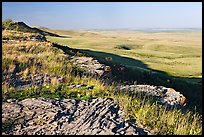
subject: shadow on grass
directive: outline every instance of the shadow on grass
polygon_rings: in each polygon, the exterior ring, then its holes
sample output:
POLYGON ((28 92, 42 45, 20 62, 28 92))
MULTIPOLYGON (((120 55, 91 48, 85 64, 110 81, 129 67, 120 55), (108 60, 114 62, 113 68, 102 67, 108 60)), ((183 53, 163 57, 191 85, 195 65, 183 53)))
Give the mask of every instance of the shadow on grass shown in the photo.
POLYGON ((55 43, 55 47, 57 47, 61 49, 66 53, 70 54, 70 50, 75 53, 79 51, 87 56, 91 56, 98 60, 101 63, 111 66, 113 77, 112 81, 110 82, 125 84, 134 84, 135 82, 138 84, 148 84, 152 85, 163 86, 171 88, 173 88, 183 94, 187 99, 187 104, 186 108, 195 111, 195 107, 196 105, 196 109, 200 114, 202 111, 202 78, 188 78, 171 76, 165 72, 151 69, 152 68, 148 68, 148 65, 139 60, 131 59, 133 58, 124 57, 117 55, 109 53, 96 51, 80 49, 73 49, 66 46, 62 46, 55 43))

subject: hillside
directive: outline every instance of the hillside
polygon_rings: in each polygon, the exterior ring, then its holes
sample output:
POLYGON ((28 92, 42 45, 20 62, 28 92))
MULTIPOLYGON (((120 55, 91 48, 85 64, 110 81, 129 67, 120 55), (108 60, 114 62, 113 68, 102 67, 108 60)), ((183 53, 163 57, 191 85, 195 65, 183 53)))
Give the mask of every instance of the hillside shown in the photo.
POLYGON ((104 64, 95 58, 83 53, 76 49, 47 41, 43 36, 47 34, 37 34, 25 26, 18 31, 5 29, 2 32, 3 39, 2 44, 2 134, 16 135, 31 134, 52 134, 56 135, 81 134, 89 135, 91 134, 124 135, 128 134, 135 135, 142 135, 158 134, 160 135, 169 134, 177 135, 202 134, 202 117, 200 114, 186 110, 185 105, 185 97, 180 92, 168 87, 152 85, 127 84, 123 85, 114 81, 114 68, 104 64))
POLYGON ((8 26, 5 26, 5 24, 3 21, 2 25, 2 29, 12 30, 26 32, 34 33, 38 33, 44 35, 59 37, 59 35, 52 33, 44 31, 40 29, 33 27, 35 28, 33 28, 29 26, 23 22, 15 22, 11 21, 8 26))

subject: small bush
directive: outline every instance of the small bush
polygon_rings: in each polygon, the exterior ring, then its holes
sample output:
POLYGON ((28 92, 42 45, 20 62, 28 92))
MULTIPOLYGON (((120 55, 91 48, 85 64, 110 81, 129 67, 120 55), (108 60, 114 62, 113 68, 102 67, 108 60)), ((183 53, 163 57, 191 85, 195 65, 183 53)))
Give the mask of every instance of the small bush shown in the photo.
POLYGON ((131 50, 133 48, 127 45, 119 45, 114 48, 126 50, 131 50))

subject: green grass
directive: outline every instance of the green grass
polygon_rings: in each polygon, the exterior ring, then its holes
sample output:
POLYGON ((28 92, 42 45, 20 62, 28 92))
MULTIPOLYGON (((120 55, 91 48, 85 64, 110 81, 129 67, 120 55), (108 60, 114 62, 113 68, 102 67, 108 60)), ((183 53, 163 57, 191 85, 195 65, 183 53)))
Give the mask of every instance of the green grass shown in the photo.
POLYGON ((191 72, 191 75, 197 78, 201 76, 202 72, 201 67, 202 69, 202 54, 201 49, 202 51, 201 38, 202 34, 198 32, 198 33, 194 32, 194 33, 187 32, 179 33, 171 32, 173 33, 151 33, 129 32, 122 32, 118 33, 110 32, 86 32, 86 35, 81 36, 82 32, 69 33, 65 31, 58 31, 54 31, 65 36, 71 36, 71 38, 65 38, 53 37, 47 36, 48 40, 64 45, 66 45, 73 48, 94 50, 95 51, 102 51, 108 53, 112 53, 118 55, 123 56, 137 60, 143 61, 143 63, 148 65, 148 68, 163 71, 173 76, 189 77, 189 72, 191 72), (115 48, 119 45, 127 45, 127 47, 131 47, 131 50, 126 50, 115 48), (171 67, 173 63, 173 68, 171 67), (185 69, 182 68, 185 67, 185 69))
MULTIPOLYGON (((2 71, 3 75, 7 75, 9 73, 17 73, 25 78, 36 73, 48 73, 54 75, 59 75, 65 78, 63 83, 57 85, 53 84, 41 86, 34 86, 27 89, 17 91, 14 87, 10 86, 6 82, 2 81, 2 100, 4 101, 10 98, 14 98, 18 100, 22 100, 26 98, 36 97, 55 98, 67 98, 72 99, 87 100, 98 97, 110 97, 115 99, 120 107, 126 111, 126 117, 129 119, 135 119, 139 127, 145 126, 156 134, 162 135, 166 134, 187 135, 193 134, 198 135, 202 134, 202 115, 192 111, 185 111, 185 109, 179 110, 173 108, 168 111, 162 106, 154 102, 153 99, 138 95, 133 96, 125 93, 114 93, 114 82, 110 85, 102 81, 95 77, 91 77, 79 76, 80 69, 76 66, 74 66, 64 54, 64 52, 69 53, 75 56, 84 55, 75 49, 65 48, 65 47, 47 42, 22 42, 15 44, 11 44, 3 43, 2 50, 2 71), (69 86, 74 84, 86 84, 86 86, 78 88, 70 88, 69 86), (13 69, 15 65, 18 71, 14 72, 13 69), (24 73, 27 68, 28 73, 24 73)), ((152 76, 151 72, 144 71, 142 74, 141 70, 135 73, 131 73, 138 77, 151 78, 152 76)), ((3 129, 7 128, 15 123, 17 118, 7 123, 4 123, 3 129)), ((132 77, 130 72, 135 72, 135 67, 127 73, 121 74, 121 77, 129 75, 128 78, 132 77)), ((131 64, 133 63, 140 64, 140 68, 147 67, 141 61, 135 62, 132 60, 131 64)), ((112 55, 113 61, 117 61, 122 57, 112 54, 107 55, 112 55)), ((103 56, 103 61, 108 62, 107 56, 103 56)), ((93 54, 100 55, 104 55, 104 53, 93 52, 93 54)), ((88 36, 90 35, 84 32, 82 36, 88 36)), ((188 87, 184 83, 183 88, 188 87)), ((161 82, 163 82, 163 79, 158 78, 161 82)), ((127 58, 123 58, 125 62, 127 58)), ((114 69, 118 69, 116 65, 114 69)), ((18 31, 13 34, 18 34, 18 31)), ((154 76, 150 81, 155 78, 154 76)))
POLYGON ((101 31, 91 31, 93 32, 78 31, 48 30, 53 31, 58 34, 64 36, 63 38, 57 37, 53 37, 47 36, 47 39, 52 42, 55 42, 59 44, 73 48, 79 49, 86 54, 94 57, 101 62, 113 67, 121 64, 127 67, 127 72, 121 72, 117 74, 118 71, 114 69, 113 73, 118 77, 119 81, 127 81, 131 82, 136 81, 139 83, 144 84, 162 85, 167 87, 171 87, 180 92, 187 97, 188 105, 189 108, 192 109, 196 106, 201 113, 202 111, 202 64, 202 43, 201 39, 202 33, 200 32, 162 32, 156 33, 134 32, 113 32, 109 31, 105 32, 101 31), (107 58, 111 58, 111 61, 107 61, 107 58))
MULTIPOLYGON (((15 91, 14 89, 10 89, 3 97, 7 97, 2 100, 9 98, 13 98, 21 100, 28 98, 36 98, 40 97, 49 98, 64 98, 82 100, 87 100, 99 97, 110 98, 110 97, 116 99, 118 104, 126 111, 126 118, 135 120, 140 128, 145 127, 150 130, 155 134, 162 135, 202 135, 202 116, 198 113, 187 111, 189 112, 182 112, 182 110, 178 110, 173 108, 167 111, 165 107, 153 102, 151 97, 144 97, 137 93, 134 97, 128 95, 125 93, 114 93, 110 86, 105 85, 98 87, 99 85, 88 86, 84 87, 76 88, 71 88, 67 85, 63 85, 53 86, 31 87, 30 89, 15 91)), ((7 128, 9 124, 4 124, 7 128)), ((80 79, 83 81, 85 78, 80 79)))
MULTIPOLYGON (((22 100, 28 98, 36 98, 40 97, 49 98, 65 98, 81 100, 86 100, 98 97, 110 97, 112 93, 108 91, 111 91, 107 88, 109 87, 100 86, 95 84, 96 85, 88 85, 83 87, 77 88, 70 88, 69 85, 63 84, 59 84, 61 85, 56 85, 38 86, 34 86, 27 89, 21 90, 16 90, 13 88, 9 88, 7 91, 8 92, 4 92, 2 96, 3 101, 4 101, 11 98, 13 99, 22 100)), ((4 89, 3 90, 5 91, 4 89)))
POLYGON ((119 99, 118 100, 124 105, 122 105, 125 109, 127 113, 129 118, 135 119, 138 125, 142 127, 146 127, 154 132, 154 134, 159 135, 189 135, 202 134, 202 128, 200 127, 202 118, 198 113, 192 113, 191 111, 183 112, 174 108, 173 107, 168 110, 163 106, 157 104, 157 102, 152 103, 151 101, 152 97, 141 98, 140 94, 133 98, 129 96, 125 95, 118 95, 119 99))

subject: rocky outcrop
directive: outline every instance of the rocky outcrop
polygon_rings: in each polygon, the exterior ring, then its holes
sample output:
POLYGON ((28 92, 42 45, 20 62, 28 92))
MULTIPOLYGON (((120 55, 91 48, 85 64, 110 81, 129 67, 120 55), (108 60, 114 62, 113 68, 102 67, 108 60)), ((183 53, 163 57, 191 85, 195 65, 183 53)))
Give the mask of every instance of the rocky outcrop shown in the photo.
POLYGON ((74 57, 71 61, 78 65, 79 65, 80 68, 83 69, 83 74, 89 76, 98 76, 102 78, 110 78, 111 76, 111 70, 110 66, 105 66, 105 65, 100 63, 96 60, 95 60, 91 57, 74 57))
POLYGON ((30 36, 30 40, 33 41, 47 41, 44 35, 38 34, 34 34, 30 36))
MULTIPOLYGON (((28 98, 21 101, 13 99, 8 99, 2 102, 2 134, 7 135, 22 135, 26 134, 37 135, 41 134, 45 135, 150 135, 150 132, 138 127, 136 121, 132 121, 125 119, 125 112, 120 107, 116 105, 113 99, 107 98, 97 98, 88 100, 60 99, 28 98)), ((6 81, 9 85, 17 90, 20 90, 28 88, 32 86, 37 86, 56 85, 61 83, 65 84, 62 76, 46 74, 27 75, 25 70, 23 74, 17 73, 18 69, 16 65, 10 65, 8 72, 2 73, 2 83, 6 81)), ((134 96, 135 93, 140 92, 156 97, 160 103, 171 106, 182 106, 185 102, 185 97, 181 94, 173 89, 160 86, 140 85, 119 85, 114 89, 116 93, 118 92, 125 92, 134 96)), ((102 79, 112 78, 111 67, 100 63, 91 57, 78 57, 67 54, 68 58, 75 64, 80 67, 83 75, 100 77, 102 79)), ((8 33, 8 36, 3 37, 3 41, 9 45, 22 44, 21 42, 38 41, 46 41, 44 35, 45 33, 40 34, 36 33, 22 33, 26 35, 19 34, 13 37, 12 31, 8 32, 4 31, 3 33, 8 33)), ((77 84, 69 85, 69 89, 76 88, 87 87, 87 89, 93 89, 94 85, 89 85, 85 84, 77 84)), ((30 32, 33 28, 26 29, 26 24, 20 23, 25 32, 30 32)), ((118 72, 123 72, 126 67, 122 66, 118 68, 118 72)), ((32 57, 29 61, 33 63, 32 57)), ((42 64, 34 64, 39 66, 42 64)))
POLYGON ((11 135, 46 135, 108 135, 147 135, 152 134, 144 129, 138 127, 134 121, 129 121, 125 119, 125 113, 115 104, 113 99, 107 98, 98 98, 87 101, 83 100, 65 99, 50 99, 40 98, 36 99, 34 98, 31 98, 20 101, 12 100, 8 100, 2 104, 2 124, 3 130, 2 134, 11 135))
MULTIPOLYGON (((168 88, 161 86, 142 85, 117 85, 115 89, 116 92, 120 91, 125 92, 132 95, 139 92, 145 93, 145 94, 156 97, 158 102, 165 105, 170 106, 175 106, 178 108, 183 107, 181 106, 185 105, 186 99, 181 93, 176 91, 172 88, 168 88)), ((84 74, 91 75, 91 76, 95 75, 99 76, 103 78, 110 78, 111 76, 111 68, 108 66, 103 65, 105 64, 101 64, 96 60, 95 60, 91 57, 75 57, 77 58, 73 58, 72 61, 79 65, 82 70, 83 68, 84 74)))
MULTIPOLYGON (((174 108, 180 108, 183 106, 185 106, 186 100, 185 96, 184 96, 179 92, 178 92, 171 88, 167 88, 162 86, 158 86, 144 85, 128 85, 122 86, 124 85, 119 85, 114 88, 114 91, 117 95, 117 93, 122 92, 127 94, 133 97, 139 95, 138 93, 142 93, 143 97, 145 97, 145 95, 150 96, 155 98, 157 102, 168 107, 174 106, 174 108)), ((89 86, 85 84, 75 84, 68 87, 73 88, 77 88, 89 86)))
POLYGON ((46 74, 41 73, 39 74, 31 75, 31 76, 24 78, 16 74, 11 76, 12 77, 5 77, 7 76, 3 75, 3 81, 6 81, 9 85, 13 87, 17 90, 22 90, 28 88, 32 86, 44 86, 52 84, 53 85, 57 85, 61 83, 63 83, 63 77, 58 75, 51 75, 46 73, 46 74))
POLYGON ((118 92, 123 91, 121 92, 126 92, 131 95, 134 95, 136 93, 146 93, 148 95, 156 97, 158 99, 157 101, 162 104, 169 106, 175 106, 180 108, 181 106, 185 105, 186 99, 180 92, 178 92, 171 88, 167 88, 162 86, 158 86, 144 85, 129 85, 123 86, 121 85, 116 87, 115 91, 118 92))
POLYGON ((2 43, 5 44, 12 44, 14 47, 16 43, 18 45, 23 44, 22 42, 24 42, 24 45, 25 43, 34 41, 35 42, 45 42, 47 41, 44 35, 42 35, 38 33, 28 33, 18 32, 18 36, 17 34, 14 34, 18 31, 9 31, 5 30, 1 33, 3 33, 2 36, 3 34, 2 39, 2 43))
MULTIPOLYGON (((120 91, 125 92, 126 92, 130 95, 134 95, 136 93, 141 92, 151 96, 156 97, 158 102, 165 105, 170 106, 175 106, 178 108, 180 108, 185 105, 186 99, 180 92, 178 92, 171 88, 168 88, 161 86, 141 85, 120 85, 116 86, 115 91, 116 93, 120 91)), ((25 78, 23 78, 17 75, 16 75, 11 76, 13 77, 5 78, 3 74, 3 81, 5 81, 9 83, 18 90, 20 90, 33 86, 41 86, 50 85, 48 84, 56 85, 62 83, 63 83, 63 77, 61 76, 53 76, 49 74, 35 74, 35 75, 25 78)), ((79 65, 83 70, 83 74, 85 74, 91 76, 98 76, 102 78, 107 78, 111 77, 111 68, 108 66, 103 65, 105 64, 100 64, 97 60, 93 60, 93 58, 91 57, 75 57, 71 60, 79 65)), ((76 85, 75 88, 78 88, 82 85, 76 85)), ((71 85, 71 87, 74 86, 75 85, 71 85)))

